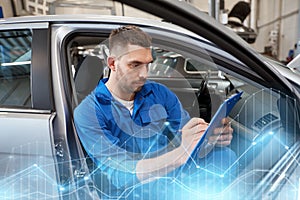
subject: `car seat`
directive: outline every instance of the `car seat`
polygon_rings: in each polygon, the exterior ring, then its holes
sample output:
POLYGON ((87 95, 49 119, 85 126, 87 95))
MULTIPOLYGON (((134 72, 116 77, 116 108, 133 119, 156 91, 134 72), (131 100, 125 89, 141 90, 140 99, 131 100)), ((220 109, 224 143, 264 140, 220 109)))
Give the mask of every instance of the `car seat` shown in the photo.
POLYGON ((96 87, 99 81, 99 80, 103 78, 104 66, 101 59, 100 58, 96 56, 92 56, 88 55, 84 59, 82 63, 79 67, 75 74, 74 80, 77 96, 78 104, 96 87))

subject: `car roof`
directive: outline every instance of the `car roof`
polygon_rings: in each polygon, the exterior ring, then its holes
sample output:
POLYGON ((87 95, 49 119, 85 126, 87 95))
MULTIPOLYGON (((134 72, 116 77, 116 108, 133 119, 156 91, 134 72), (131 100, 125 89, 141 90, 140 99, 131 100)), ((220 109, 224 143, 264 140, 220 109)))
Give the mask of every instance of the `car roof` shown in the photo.
POLYGON ((63 14, 61 15, 54 15, 32 16, 24 16, 18 17, 4 18, 0 19, 0 25, 7 25, 19 23, 41 23, 45 22, 54 23, 97 23, 101 22, 102 23, 112 23, 128 24, 129 21, 131 25, 132 24, 139 24, 145 26, 152 26, 165 29, 166 30, 175 31, 191 35, 191 36, 199 38, 199 36, 188 30, 174 24, 170 23, 157 19, 152 19, 133 17, 121 16, 105 15, 83 14, 78 14, 74 15, 70 14, 65 15, 63 14))
POLYGON ((124 22, 128 21, 129 18, 131 20, 129 21, 143 22, 147 23, 147 21, 149 21, 149 23, 159 20, 137 18, 135 17, 118 16, 110 15, 105 15, 85 14, 62 14, 58 15, 38 15, 26 16, 14 17, 4 18, 0 19, 0 24, 24 23, 33 22, 31 23, 37 22, 35 23, 42 22, 84 22, 88 21, 93 22, 105 21, 110 22, 113 20, 115 21, 124 22))

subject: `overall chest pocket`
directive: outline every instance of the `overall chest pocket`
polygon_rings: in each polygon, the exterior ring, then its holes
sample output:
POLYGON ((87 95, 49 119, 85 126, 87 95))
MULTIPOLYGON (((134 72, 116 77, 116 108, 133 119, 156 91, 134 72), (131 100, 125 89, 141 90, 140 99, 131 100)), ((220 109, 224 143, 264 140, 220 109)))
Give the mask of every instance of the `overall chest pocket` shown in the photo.
POLYGON ((167 113, 165 109, 162 105, 158 104, 155 104, 148 109, 144 109, 140 111, 141 115, 140 115, 142 123, 144 127, 146 126, 153 125, 162 128, 165 123, 167 120, 167 113))
POLYGON ((145 133, 144 134, 149 136, 148 141, 149 143, 144 145, 149 147, 151 146, 152 151, 154 151, 162 148, 166 146, 168 142, 168 138, 167 137, 164 133, 164 129, 166 128, 167 117, 168 117, 167 113, 164 107, 158 104, 154 105, 149 109, 147 110, 141 110, 141 118, 143 129, 144 131, 148 131, 148 133, 149 134, 145 133))

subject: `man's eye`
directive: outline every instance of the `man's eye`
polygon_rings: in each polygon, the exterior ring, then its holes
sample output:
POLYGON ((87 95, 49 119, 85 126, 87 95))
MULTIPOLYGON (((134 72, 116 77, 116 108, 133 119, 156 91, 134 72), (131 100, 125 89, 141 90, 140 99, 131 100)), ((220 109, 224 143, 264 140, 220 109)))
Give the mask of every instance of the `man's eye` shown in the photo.
POLYGON ((140 64, 134 63, 130 65, 132 66, 131 67, 133 68, 137 68, 141 65, 140 64))
POLYGON ((148 67, 152 64, 150 63, 130 63, 129 66, 131 68, 140 68, 145 66, 148 67))
POLYGON ((130 66, 128 67, 133 68, 138 68, 144 65, 140 63, 132 63, 128 65, 130 66))

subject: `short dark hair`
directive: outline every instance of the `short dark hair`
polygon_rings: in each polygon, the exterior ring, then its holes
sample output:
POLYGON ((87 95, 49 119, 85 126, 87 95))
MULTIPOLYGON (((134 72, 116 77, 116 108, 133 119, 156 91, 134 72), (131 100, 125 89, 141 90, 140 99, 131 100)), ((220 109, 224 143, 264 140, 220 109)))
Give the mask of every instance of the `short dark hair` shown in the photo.
POLYGON ((132 45, 136 45, 147 48, 151 46, 152 38, 146 33, 138 27, 133 25, 126 25, 128 26, 123 26, 116 29, 112 31, 109 37, 109 46, 110 52, 116 46, 122 46, 124 47, 130 44, 132 45))

